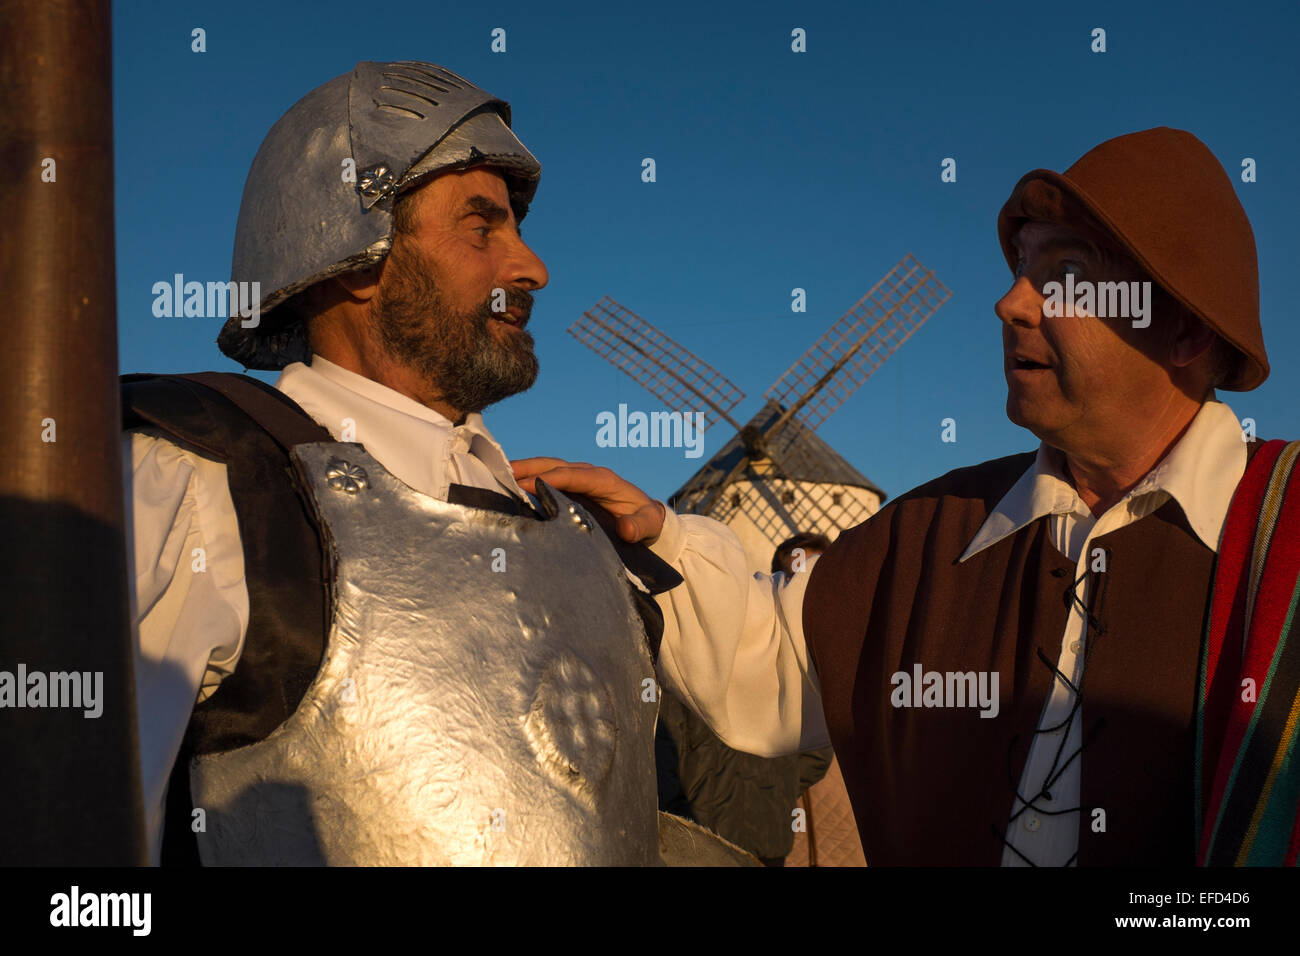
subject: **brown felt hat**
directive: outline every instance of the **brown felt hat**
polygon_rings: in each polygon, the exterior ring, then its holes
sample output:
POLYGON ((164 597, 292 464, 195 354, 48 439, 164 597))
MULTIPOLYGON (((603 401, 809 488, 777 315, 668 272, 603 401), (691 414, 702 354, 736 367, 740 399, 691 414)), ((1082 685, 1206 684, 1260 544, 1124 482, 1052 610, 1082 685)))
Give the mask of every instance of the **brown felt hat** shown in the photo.
POLYGON ((1252 228, 1226 171, 1204 143, 1186 131, 1161 127, 1112 138, 1089 151, 1062 174, 1041 168, 1022 176, 998 215, 998 236, 1008 263, 1014 274, 1018 256, 1010 241, 1025 221, 1036 220, 1076 225, 1087 231, 1099 227, 1164 289, 1240 352, 1241 360, 1222 388, 1241 392, 1255 388, 1269 376, 1269 366, 1260 325, 1257 254, 1252 228), (1086 221, 1080 221, 1080 205, 1086 221))

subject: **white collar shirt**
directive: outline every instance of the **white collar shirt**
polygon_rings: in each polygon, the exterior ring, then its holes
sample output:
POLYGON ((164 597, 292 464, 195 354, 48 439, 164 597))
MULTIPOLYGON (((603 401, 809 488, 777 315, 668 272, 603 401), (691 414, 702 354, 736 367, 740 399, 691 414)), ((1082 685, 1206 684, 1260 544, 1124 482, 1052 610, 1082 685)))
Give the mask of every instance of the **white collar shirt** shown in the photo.
POLYGON ((329 431, 335 440, 359 443, 395 477, 416 490, 439 500, 447 500, 449 485, 454 483, 490 490, 528 502, 529 498, 516 482, 507 456, 488 430, 480 413, 469 413, 461 424, 454 424, 438 412, 390 388, 314 355, 311 364, 293 363, 284 369, 275 385, 329 431))

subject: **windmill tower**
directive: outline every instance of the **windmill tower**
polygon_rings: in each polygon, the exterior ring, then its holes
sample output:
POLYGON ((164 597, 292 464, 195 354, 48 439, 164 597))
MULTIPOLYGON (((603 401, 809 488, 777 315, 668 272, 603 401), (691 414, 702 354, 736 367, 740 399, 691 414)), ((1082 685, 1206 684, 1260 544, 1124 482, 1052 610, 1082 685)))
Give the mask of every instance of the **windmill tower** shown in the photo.
POLYGON ((632 377, 675 412, 703 411, 705 428, 724 420, 736 434, 672 495, 668 502, 680 513, 706 515, 729 525, 737 533, 755 570, 767 570, 775 546, 800 531, 818 531, 831 538, 873 515, 885 498, 885 494, 832 449, 815 432, 952 294, 908 254, 829 329, 764 393, 765 405, 743 427, 730 413, 745 394, 709 364, 607 296, 568 329, 569 333, 632 377))

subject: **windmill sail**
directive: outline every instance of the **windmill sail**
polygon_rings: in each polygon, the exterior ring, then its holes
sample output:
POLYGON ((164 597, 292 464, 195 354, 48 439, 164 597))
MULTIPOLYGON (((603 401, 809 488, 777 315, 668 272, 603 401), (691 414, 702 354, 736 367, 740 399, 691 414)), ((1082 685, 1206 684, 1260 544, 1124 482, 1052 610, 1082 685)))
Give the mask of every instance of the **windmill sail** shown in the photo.
POLYGON ((659 399, 671 410, 682 412, 703 412, 706 429, 721 419, 736 425, 729 413, 744 397, 744 393, 718 371, 671 338, 606 295, 569 328, 568 332, 603 358, 620 368, 659 399))
MULTIPOLYGON (((766 398, 787 409, 788 416, 797 417, 804 426, 814 430, 840 407, 952 294, 909 253, 830 328, 764 393, 766 398)), ((784 421, 774 423, 774 428, 783 427, 784 421)))

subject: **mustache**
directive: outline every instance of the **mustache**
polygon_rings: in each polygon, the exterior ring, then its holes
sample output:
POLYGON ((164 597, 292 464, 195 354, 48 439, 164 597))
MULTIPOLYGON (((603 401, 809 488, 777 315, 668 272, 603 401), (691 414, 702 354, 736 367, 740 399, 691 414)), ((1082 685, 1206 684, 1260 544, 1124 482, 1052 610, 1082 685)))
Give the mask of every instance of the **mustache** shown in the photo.
MULTIPOLYGON (((530 318, 534 303, 534 297, 532 293, 526 290, 503 287, 505 294, 505 309, 516 308, 522 311, 525 322, 530 318)), ((489 318, 499 313, 493 308, 493 304, 498 298, 494 291, 479 309, 481 316, 489 318)))

